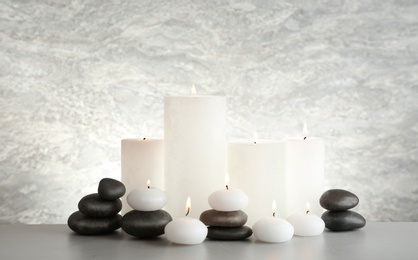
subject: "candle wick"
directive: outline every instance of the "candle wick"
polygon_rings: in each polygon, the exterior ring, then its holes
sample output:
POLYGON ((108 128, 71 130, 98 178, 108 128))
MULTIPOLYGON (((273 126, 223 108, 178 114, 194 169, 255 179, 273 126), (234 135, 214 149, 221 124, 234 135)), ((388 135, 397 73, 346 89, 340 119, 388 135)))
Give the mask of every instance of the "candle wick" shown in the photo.
POLYGON ((185 216, 189 216, 188 215, 190 211, 190 208, 188 208, 185 216))
POLYGON ((227 191, 229 188, 229 186, 227 184, 226 187, 227 191))
POLYGON ((254 141, 254 145, 255 144, 258 142, 254 141))
POLYGON ((273 212, 273 217, 275 217, 275 212, 273 212))
POLYGON ((149 190, 150 188, 150 186, 146 186, 148 187, 149 190))
POLYGON ((303 140, 306 140, 307 137, 305 136, 303 140))
POLYGON ((145 136, 143 139, 144 140, 146 140, 145 136))
POLYGON ((309 210, 307 210, 306 213, 307 215, 309 212, 309 210))

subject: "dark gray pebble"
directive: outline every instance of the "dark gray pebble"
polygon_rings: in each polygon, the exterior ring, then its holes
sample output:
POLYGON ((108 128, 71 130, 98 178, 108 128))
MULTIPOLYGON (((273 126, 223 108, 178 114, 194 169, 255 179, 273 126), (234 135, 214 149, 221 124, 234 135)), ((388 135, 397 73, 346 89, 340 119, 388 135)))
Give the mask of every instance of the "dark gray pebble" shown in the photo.
POLYGON ((142 211, 132 210, 124 215, 121 222, 121 226, 124 231, 129 234, 136 237, 141 238, 150 238, 158 236, 164 234, 164 228, 172 219, 171 215, 164 210, 148 211, 142 211))
POLYGON ((98 218, 105 217, 109 217, 117 215, 122 208, 122 203, 120 199, 115 200, 111 201, 107 200, 104 200, 96 193, 87 195, 80 200, 78 206, 80 212, 90 217, 94 217, 98 218))
POLYGON ((114 200, 118 199, 124 195, 126 191, 126 189, 123 183, 119 181, 109 178, 103 178, 99 183, 98 189, 98 193, 102 199, 107 200, 114 200))
POLYGON ((92 218, 87 216, 83 214, 78 210, 69 216, 67 223, 70 229, 77 233, 84 235, 98 235, 110 233, 114 231, 120 227, 121 215, 118 215, 106 218, 92 218))
POLYGON ((215 240, 225 240, 229 241, 238 240, 243 240, 251 236, 253 232, 252 233, 252 229, 246 226, 241 226, 243 227, 226 228, 228 227, 208 227, 208 231, 207 238, 209 238, 215 240))
POLYGON ((321 197, 320 198, 320 205, 324 208, 328 210, 337 211, 342 211, 350 209, 356 206, 359 202, 359 198, 354 194, 349 191, 341 189, 332 189, 323 193, 321 197))
POLYGON ((211 209, 203 212, 200 216, 200 221, 201 221, 206 225, 210 226, 223 227, 240 227, 244 225, 247 221, 248 217, 247 214, 240 210, 236 211, 226 212, 214 210, 215 209, 211 209))
POLYGON ((321 217, 325 223, 325 227, 331 230, 336 231, 345 231, 357 229, 364 227, 366 225, 366 221, 364 217, 358 213, 350 210, 346 211, 327 211, 323 213, 321 217))

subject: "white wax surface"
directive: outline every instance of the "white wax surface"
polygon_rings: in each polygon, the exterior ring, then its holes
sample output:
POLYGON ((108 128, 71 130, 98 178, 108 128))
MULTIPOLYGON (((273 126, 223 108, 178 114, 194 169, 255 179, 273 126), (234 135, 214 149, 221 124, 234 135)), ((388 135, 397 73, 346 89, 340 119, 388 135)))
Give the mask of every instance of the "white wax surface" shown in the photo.
POLYGON ((181 244, 191 245, 198 244, 202 243, 205 239, 207 235, 208 231, 207 227, 200 221, 194 218, 186 217, 181 217, 183 218, 176 219, 168 223, 165 227, 165 235, 168 240, 174 243, 181 244))
POLYGON ((127 197, 127 201, 130 206, 134 209, 140 211, 153 211, 161 209, 165 206, 168 200, 167 196, 165 192, 159 189, 150 187, 152 188, 144 188, 136 189, 130 192, 127 197))
POLYGON ((121 143, 121 179, 126 188, 126 192, 122 199, 123 204, 122 215, 133 209, 128 204, 126 200, 127 195, 133 190, 140 187, 146 187, 147 180, 151 180, 152 186, 164 188, 164 144, 162 139, 147 139, 145 140, 137 138, 139 139, 124 139, 121 143))
POLYGON ((319 199, 324 191, 324 142, 322 138, 308 137, 304 141, 303 137, 287 139, 285 147, 285 167, 286 189, 286 211, 284 215, 288 216, 288 215, 299 212, 304 212, 306 203, 309 202, 311 206, 310 211, 320 216, 324 211, 319 203, 319 199))
POLYGON ((293 225, 294 229, 294 234, 298 236, 314 236, 322 234, 324 230, 325 226, 325 224, 323 220, 318 216, 310 213, 306 214, 302 214, 296 213, 297 214, 293 214, 287 218, 287 221, 293 225))
POLYGON ((193 212, 189 215, 197 218, 201 213, 209 208, 207 197, 215 190, 219 187, 219 183, 223 183, 226 171, 226 106, 225 97, 218 97, 191 96, 187 97, 165 97, 164 120, 165 144, 165 175, 166 191, 170 200, 165 209, 174 217, 183 215, 184 202, 184 198, 189 196, 193 198, 194 203, 193 212))
POLYGON ((287 221, 283 219, 274 217, 264 217, 257 221, 252 227, 254 235, 258 240, 266 242, 275 243, 285 242, 289 240, 293 237, 294 231, 294 227, 287 221))
POLYGON ((277 211, 280 215, 284 215, 285 205, 285 183, 283 169, 283 142, 271 140, 262 140, 258 139, 254 145, 254 140, 239 140, 228 142, 228 173, 230 177, 230 182, 233 186, 240 189, 247 194, 249 198, 249 202, 245 210, 248 216, 248 220, 247 225, 251 226, 259 219, 265 216, 265 212, 271 212, 271 204, 266 202, 274 198, 277 200, 277 211))
POLYGON ((230 211, 235 211, 244 209, 247 206, 249 198, 245 193, 238 189, 233 189, 224 189, 218 190, 214 192, 209 196, 208 200, 210 207, 216 210, 229 212, 230 211))

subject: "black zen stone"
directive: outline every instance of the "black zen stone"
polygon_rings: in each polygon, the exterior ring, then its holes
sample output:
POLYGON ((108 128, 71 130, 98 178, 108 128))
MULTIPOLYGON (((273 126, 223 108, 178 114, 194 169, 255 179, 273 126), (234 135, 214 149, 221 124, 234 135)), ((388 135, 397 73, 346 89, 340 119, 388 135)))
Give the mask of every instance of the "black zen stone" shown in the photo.
POLYGON ((67 223, 70 229, 79 234, 86 235, 100 235, 110 233, 121 227, 120 226, 122 216, 120 215, 104 218, 92 218, 87 216, 83 214, 78 210, 69 216, 67 223))
POLYGON ((104 200, 96 193, 87 195, 80 200, 78 206, 80 212, 90 217, 97 217, 95 218, 108 217, 117 215, 122 208, 122 203, 120 199, 115 200, 111 201, 107 200, 104 200))
POLYGON ((324 208, 328 210, 337 211, 342 211, 350 209, 356 206, 359 202, 359 198, 354 194, 346 190, 338 189, 332 189, 323 193, 321 197, 320 198, 320 205, 324 208))
POLYGON ((208 227, 208 231, 207 238, 209 238, 215 240, 224 240, 228 241, 239 240, 243 240, 251 236, 253 232, 252 233, 252 229, 246 226, 229 228, 223 227, 208 227))
POLYGON ((336 231, 345 231, 357 229, 364 227, 366 225, 366 221, 363 216, 356 212, 349 210, 345 211, 327 211, 323 213, 321 217, 325 223, 325 227, 331 230, 336 231))
POLYGON ((98 193, 102 199, 107 200, 114 200, 118 199, 124 195, 126 191, 124 184, 116 180, 109 178, 103 178, 99 183, 98 189, 98 193))
POLYGON ((228 212, 219 211, 212 209, 203 212, 200 216, 200 221, 201 221, 206 225, 210 226, 223 227, 240 227, 244 225, 247 221, 248 217, 247 214, 240 210, 236 211, 228 212))
POLYGON ((121 222, 121 226, 124 231, 129 234, 136 237, 141 238, 150 238, 158 236, 164 234, 164 229, 167 224, 173 219, 170 214, 163 210, 149 211, 142 211, 132 210, 124 215, 121 222))

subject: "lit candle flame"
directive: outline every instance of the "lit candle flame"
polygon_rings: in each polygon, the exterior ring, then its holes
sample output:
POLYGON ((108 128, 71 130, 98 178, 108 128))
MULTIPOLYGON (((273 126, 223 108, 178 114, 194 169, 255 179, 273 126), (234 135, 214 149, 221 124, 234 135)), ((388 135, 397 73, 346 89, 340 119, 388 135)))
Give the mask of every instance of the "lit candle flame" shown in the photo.
POLYGON ((145 140, 147 135, 148 130, 147 132, 147 126, 146 122, 144 122, 142 128, 142 130, 143 140, 145 140))
POLYGON ((308 214, 310 210, 310 204, 308 201, 306 204, 306 214, 308 214))
POLYGON ((303 132, 304 140, 307 138, 308 134, 308 130, 306 122, 304 122, 303 128, 303 132))
POLYGON ((273 218, 274 217, 275 217, 276 210, 277 210, 276 204, 276 200, 273 200, 272 205, 273 218))
POLYGON ((230 182, 229 178, 229 174, 226 174, 225 179, 225 183, 226 189, 229 189, 229 180, 230 182))
POLYGON ((186 204, 186 217, 189 213, 191 208, 191 200, 190 195, 187 199, 186 204))
POLYGON ((148 189, 150 189, 150 185, 151 183, 149 179, 147 181, 147 185, 148 189))
POLYGON ((254 131, 253 136, 254 144, 258 143, 257 142, 257 140, 258 136, 256 131, 254 131))
POLYGON ((191 96, 196 96, 197 94, 195 85, 192 85, 191 92, 191 96))

